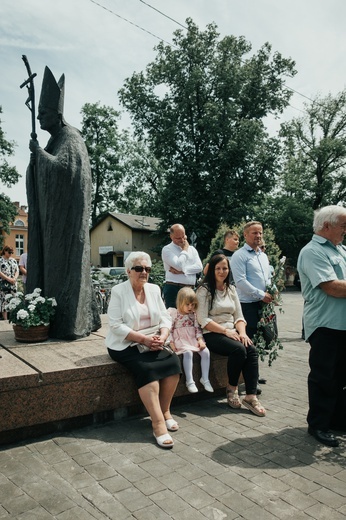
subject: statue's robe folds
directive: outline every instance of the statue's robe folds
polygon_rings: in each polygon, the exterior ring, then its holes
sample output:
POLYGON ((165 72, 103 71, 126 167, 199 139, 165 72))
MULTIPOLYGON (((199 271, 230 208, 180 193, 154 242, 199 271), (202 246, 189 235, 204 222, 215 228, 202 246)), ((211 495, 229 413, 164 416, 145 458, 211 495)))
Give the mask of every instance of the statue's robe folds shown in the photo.
POLYGON ((56 313, 50 329, 50 337, 62 339, 76 339, 84 337, 100 327, 100 318, 97 312, 90 278, 90 252, 89 223, 91 199, 91 170, 87 151, 80 133, 73 127, 67 125, 62 127, 59 133, 50 139, 45 149, 38 148, 33 166, 29 165, 27 172, 27 191, 29 211, 28 262, 27 293, 31 292, 37 287, 42 288, 42 295, 55 298, 57 302, 56 313))

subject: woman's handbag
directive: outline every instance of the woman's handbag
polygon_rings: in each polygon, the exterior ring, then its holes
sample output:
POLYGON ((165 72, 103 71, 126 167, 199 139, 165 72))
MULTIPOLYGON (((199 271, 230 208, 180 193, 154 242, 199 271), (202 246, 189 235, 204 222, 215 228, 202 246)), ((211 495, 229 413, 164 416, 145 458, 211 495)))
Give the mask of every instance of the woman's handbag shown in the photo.
POLYGON ((14 290, 15 288, 15 286, 9 282, 3 279, 0 279, 0 291, 5 292, 10 292, 14 290))

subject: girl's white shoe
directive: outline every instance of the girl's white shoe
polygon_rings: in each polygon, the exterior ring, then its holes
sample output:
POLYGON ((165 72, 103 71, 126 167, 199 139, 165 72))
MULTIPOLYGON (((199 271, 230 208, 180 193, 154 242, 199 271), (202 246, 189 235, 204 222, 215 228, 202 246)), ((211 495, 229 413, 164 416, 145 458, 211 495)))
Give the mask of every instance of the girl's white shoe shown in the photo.
POLYGON ((205 381, 201 377, 200 382, 204 387, 207 392, 212 392, 210 393, 214 392, 214 390, 212 386, 211 385, 209 380, 205 381))
POLYGON ((198 391, 198 389, 195 384, 193 380, 192 382, 188 383, 186 383, 186 386, 189 392, 192 393, 197 393, 198 391))

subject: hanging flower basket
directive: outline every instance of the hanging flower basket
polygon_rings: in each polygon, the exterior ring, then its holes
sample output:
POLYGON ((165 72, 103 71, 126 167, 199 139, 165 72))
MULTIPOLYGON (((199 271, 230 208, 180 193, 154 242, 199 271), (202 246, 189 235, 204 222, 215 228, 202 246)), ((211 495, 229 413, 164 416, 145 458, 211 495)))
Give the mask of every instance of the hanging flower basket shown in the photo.
POLYGON ((47 340, 49 336, 49 325, 41 325, 27 328, 23 328, 21 325, 17 325, 13 325, 14 334, 16 341, 26 343, 35 343, 42 342, 47 340))

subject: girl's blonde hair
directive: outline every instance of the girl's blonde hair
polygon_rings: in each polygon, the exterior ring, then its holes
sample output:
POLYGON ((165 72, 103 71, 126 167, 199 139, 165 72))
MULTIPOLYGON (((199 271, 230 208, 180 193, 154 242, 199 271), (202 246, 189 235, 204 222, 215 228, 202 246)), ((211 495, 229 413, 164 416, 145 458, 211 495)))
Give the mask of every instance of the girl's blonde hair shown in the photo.
POLYGON ((176 304, 177 309, 180 313, 182 311, 182 307, 186 304, 192 303, 195 305, 195 309, 197 309, 198 303, 198 301, 196 295, 194 291, 191 287, 182 287, 184 288, 180 289, 177 295, 176 304))

